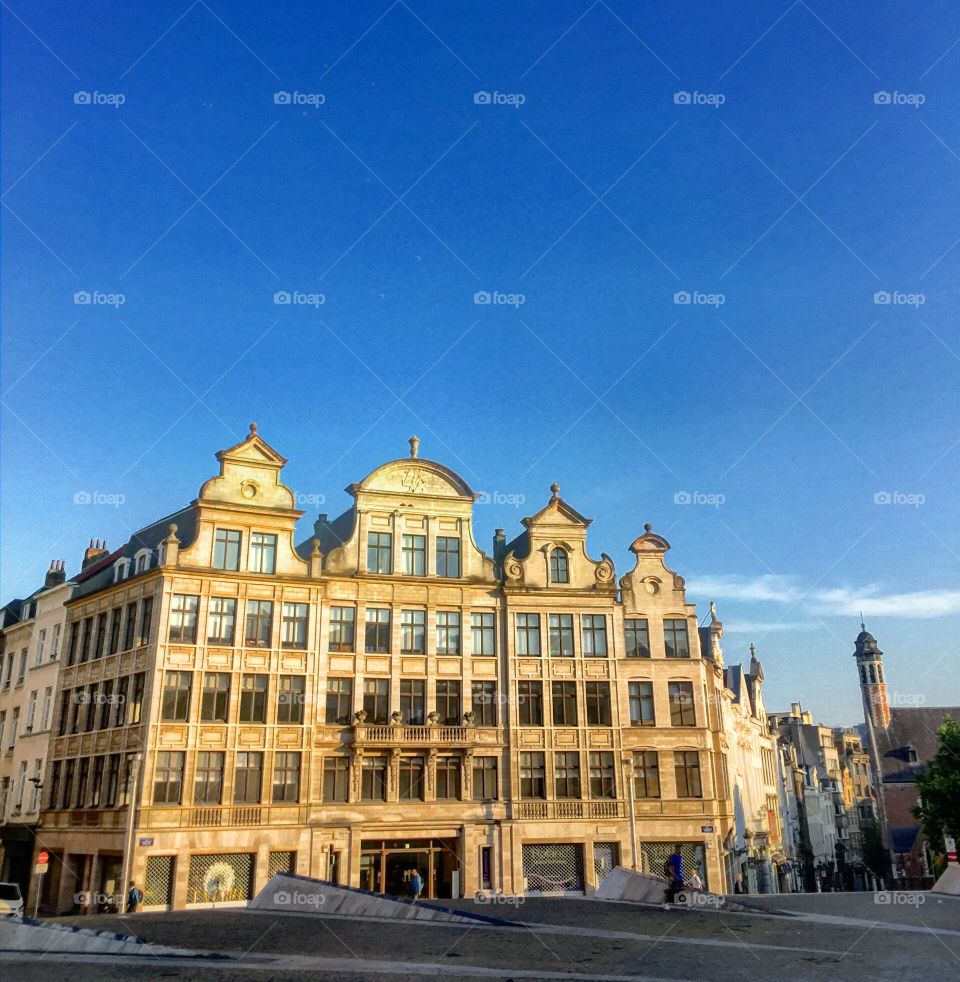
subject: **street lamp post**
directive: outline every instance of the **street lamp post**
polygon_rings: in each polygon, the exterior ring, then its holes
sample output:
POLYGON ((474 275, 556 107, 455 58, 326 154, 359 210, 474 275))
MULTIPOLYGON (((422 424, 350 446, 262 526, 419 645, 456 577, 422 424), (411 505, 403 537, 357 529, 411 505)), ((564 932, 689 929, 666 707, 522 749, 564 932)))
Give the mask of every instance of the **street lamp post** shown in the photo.
POLYGON ((629 814, 632 852, 632 868, 635 872, 639 872, 638 855, 638 847, 635 808, 635 791, 633 779, 633 764, 631 755, 624 755, 623 761, 628 793, 629 814))
POLYGON ((129 785, 130 789, 125 836, 122 879, 120 886, 120 893, 119 912, 123 914, 127 887, 131 874, 133 855, 133 843, 135 823, 135 817, 138 801, 138 794, 140 767, 143 757, 142 752, 138 751, 129 757, 129 785))

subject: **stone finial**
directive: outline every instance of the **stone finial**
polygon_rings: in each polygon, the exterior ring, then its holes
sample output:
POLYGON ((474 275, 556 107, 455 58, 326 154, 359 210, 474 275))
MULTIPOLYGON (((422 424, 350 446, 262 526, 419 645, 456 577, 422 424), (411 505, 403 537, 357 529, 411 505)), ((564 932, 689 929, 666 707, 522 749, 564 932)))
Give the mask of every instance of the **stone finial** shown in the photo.
POLYGON ((652 531, 652 524, 648 523, 645 523, 643 527, 645 532, 648 533, 652 531))
POLYGON ((311 539, 311 557, 317 556, 321 556, 320 543, 319 538, 315 537, 311 539))
POLYGON ((557 499, 559 495, 560 487, 556 481, 551 484, 550 488, 552 495, 552 499, 557 499))
POLYGON ((711 599, 709 606, 709 612, 711 619, 711 623, 715 623, 718 621, 717 612, 716 602, 711 599))
POLYGON ((756 656, 756 647, 754 643, 751 643, 749 647, 751 657, 753 660, 756 656))
POLYGON ((171 523, 168 527, 168 541, 174 540, 179 541, 177 538, 178 525, 171 523))
POLYGON ((410 458, 417 458, 419 454, 420 439, 415 434, 409 438, 410 452, 410 458))
POLYGON ((249 425, 249 436, 253 436, 257 435, 258 431, 258 424, 255 422, 251 422, 249 425))

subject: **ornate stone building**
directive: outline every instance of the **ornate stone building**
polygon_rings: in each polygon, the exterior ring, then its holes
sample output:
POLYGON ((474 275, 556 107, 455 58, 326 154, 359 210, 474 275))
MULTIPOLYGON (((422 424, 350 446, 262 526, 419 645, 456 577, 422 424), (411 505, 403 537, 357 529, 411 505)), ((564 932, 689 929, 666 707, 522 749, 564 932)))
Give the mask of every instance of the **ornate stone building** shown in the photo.
POLYGON ((147 907, 246 900, 281 869, 379 891, 403 892, 408 869, 422 871, 428 897, 468 895, 478 891, 590 891, 615 863, 659 872, 676 843, 712 889, 724 889, 724 844, 734 823, 719 720, 723 670, 701 654, 695 609, 686 599, 683 579, 664 564, 669 544, 648 526, 631 545, 635 567, 618 581, 611 557, 590 558, 587 520, 561 498, 558 488, 511 542, 498 530, 489 556, 474 541, 472 489, 446 466, 419 457, 419 443, 347 489, 353 504, 335 520, 321 514, 310 539, 297 545, 295 495, 280 479, 285 460, 252 429, 245 441, 218 454, 220 469, 190 506, 140 531, 120 550, 95 554, 75 581, 42 816, 42 844, 55 855, 43 902, 51 910, 102 904, 130 877, 145 887, 147 907))

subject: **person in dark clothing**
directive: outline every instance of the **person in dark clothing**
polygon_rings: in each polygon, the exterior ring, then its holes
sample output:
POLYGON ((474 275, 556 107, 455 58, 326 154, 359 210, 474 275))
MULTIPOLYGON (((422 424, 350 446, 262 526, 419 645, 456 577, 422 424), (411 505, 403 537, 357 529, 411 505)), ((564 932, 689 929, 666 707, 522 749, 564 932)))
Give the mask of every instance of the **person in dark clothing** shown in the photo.
POLYGON ((683 889, 684 885, 682 856, 680 851, 681 847, 677 845, 667 861, 665 869, 669 882, 665 892, 665 903, 670 904, 675 902, 676 894, 683 889))
POLYGON ((136 885, 134 881, 130 881, 127 902, 126 912, 129 914, 136 913, 142 904, 144 896, 142 891, 136 885))

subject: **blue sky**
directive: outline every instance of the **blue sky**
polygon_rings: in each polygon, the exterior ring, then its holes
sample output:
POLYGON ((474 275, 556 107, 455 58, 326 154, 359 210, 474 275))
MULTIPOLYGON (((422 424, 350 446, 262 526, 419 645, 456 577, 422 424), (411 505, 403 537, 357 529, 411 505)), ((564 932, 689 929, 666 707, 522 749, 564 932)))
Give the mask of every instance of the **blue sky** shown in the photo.
POLYGON ((215 467, 213 452, 242 438, 251 419, 290 462, 285 475, 309 512, 339 513, 349 500, 342 490, 420 435, 423 455, 449 464, 495 502, 476 507, 480 544, 541 506, 554 479, 572 505, 595 519, 590 546, 629 569, 629 544, 648 521, 674 543, 669 558, 702 611, 716 598, 733 662, 755 641, 765 665, 770 708, 799 700, 828 723, 851 723, 862 717, 851 652, 861 609, 886 653, 893 697, 935 704, 960 702, 960 520, 956 506, 960 459, 960 339, 956 325, 960 186, 960 13, 955 4, 691 3, 450 3, 250 4, 4 4, 2 599, 31 591, 53 557, 74 570, 91 535, 119 544, 132 530, 187 503, 215 467))

